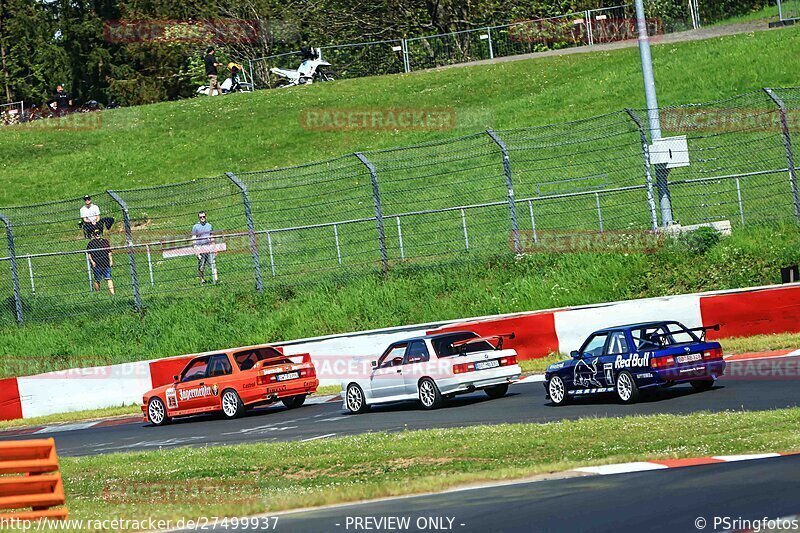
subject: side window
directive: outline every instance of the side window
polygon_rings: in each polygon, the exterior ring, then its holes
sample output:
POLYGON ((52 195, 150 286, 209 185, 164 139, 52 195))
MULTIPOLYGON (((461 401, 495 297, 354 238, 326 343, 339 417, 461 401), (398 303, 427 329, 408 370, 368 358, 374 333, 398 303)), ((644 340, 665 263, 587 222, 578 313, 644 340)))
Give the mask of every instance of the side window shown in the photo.
POLYGON ((208 370, 207 377, 212 377, 228 375, 233 371, 227 355, 223 354, 211 356, 208 365, 208 370))
POLYGON ((378 368, 384 368, 401 365, 408 346, 407 344, 398 344, 390 347, 379 360, 378 364, 378 368))
POLYGON ((429 353, 426 345, 424 341, 414 341, 409 346, 405 356, 404 364, 410 364, 422 362, 427 362, 429 359, 429 353))
POLYGON ((203 358, 194 360, 190 364, 185 370, 182 375, 181 382, 188 382, 205 378, 208 365, 208 358, 203 358))
POLYGON ((587 356, 598 356, 602 355, 608 336, 608 334, 604 333, 603 334, 599 334, 592 337, 587 341, 581 350, 581 354, 587 356))
POLYGON ((628 345, 625 333, 621 331, 612 332, 609 338, 605 354, 608 355, 616 355, 629 353, 628 345))

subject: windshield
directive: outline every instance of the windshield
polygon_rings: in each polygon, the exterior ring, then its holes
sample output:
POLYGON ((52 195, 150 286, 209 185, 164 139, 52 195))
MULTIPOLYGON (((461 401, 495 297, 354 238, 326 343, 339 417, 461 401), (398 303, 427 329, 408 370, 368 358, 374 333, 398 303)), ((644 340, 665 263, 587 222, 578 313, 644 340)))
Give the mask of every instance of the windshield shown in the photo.
POLYGON ((654 349, 667 346, 672 346, 700 342, 699 338, 687 328, 678 322, 669 323, 654 325, 635 329, 631 331, 633 339, 637 346, 637 349, 642 350, 654 349))
POLYGON ((433 339, 431 342, 438 357, 448 357, 462 354, 489 351, 496 349, 492 344, 487 341, 478 341, 453 348, 452 343, 467 339, 478 338, 478 334, 471 332, 458 332, 453 334, 433 339))

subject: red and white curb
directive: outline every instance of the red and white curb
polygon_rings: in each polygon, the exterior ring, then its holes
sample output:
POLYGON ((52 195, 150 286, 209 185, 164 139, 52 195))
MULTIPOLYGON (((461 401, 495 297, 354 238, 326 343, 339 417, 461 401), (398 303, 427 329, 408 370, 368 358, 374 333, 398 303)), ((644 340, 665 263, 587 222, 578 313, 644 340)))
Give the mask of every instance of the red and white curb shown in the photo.
POLYGON ((744 461, 793 455, 796 453, 762 453, 760 454, 726 455, 698 458, 672 459, 623 463, 577 468, 570 471, 584 474, 607 475, 657 470, 712 464, 744 461))

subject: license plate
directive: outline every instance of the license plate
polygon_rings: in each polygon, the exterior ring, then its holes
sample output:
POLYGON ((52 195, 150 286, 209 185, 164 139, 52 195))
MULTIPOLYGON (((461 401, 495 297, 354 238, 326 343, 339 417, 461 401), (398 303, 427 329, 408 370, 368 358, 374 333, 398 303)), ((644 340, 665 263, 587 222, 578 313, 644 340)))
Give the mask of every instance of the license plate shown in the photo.
POLYGON ((686 363, 698 361, 702 360, 702 354, 690 354, 686 355, 677 356, 676 359, 677 363, 686 363))
POLYGON ((496 368, 500 366, 500 365, 498 360, 492 360, 488 361, 475 362, 475 370, 483 370, 487 369, 496 368))
POLYGON ((277 376, 277 380, 279 381, 283 381, 300 378, 300 376, 299 372, 290 372, 292 373, 281 374, 277 376))

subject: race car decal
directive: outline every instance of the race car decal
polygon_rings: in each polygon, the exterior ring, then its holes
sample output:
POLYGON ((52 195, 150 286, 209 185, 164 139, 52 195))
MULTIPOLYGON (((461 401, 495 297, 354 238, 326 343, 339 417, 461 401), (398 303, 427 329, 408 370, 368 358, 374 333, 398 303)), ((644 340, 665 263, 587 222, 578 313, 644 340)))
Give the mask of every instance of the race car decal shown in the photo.
POLYGON ((205 397, 214 394, 211 387, 206 386, 196 387, 198 388, 180 390, 179 394, 181 402, 192 399, 205 397))
POLYGON ((650 354, 648 352, 641 356, 635 353, 625 359, 623 355, 618 355, 615 361, 614 365, 616 369, 625 368, 644 367, 649 365, 650 354))
POLYGON ((219 388, 217 384, 215 384, 217 383, 213 384, 211 390, 213 395, 216 396, 217 396, 219 392, 219 388))
POLYGON ((176 395, 176 392, 174 388, 168 388, 165 393, 167 404, 167 409, 178 409, 178 403, 176 395))
POLYGON ((591 394, 595 393, 612 392, 614 389, 614 387, 600 387, 598 388, 592 388, 575 390, 569 391, 569 394, 578 395, 591 394))
POLYGON ((576 386, 583 387, 591 387, 589 386, 600 387, 604 386, 600 382, 597 376, 598 372, 597 364, 598 362, 598 358, 596 358, 592 361, 591 365, 582 359, 577 362, 574 369, 574 382, 576 386))

